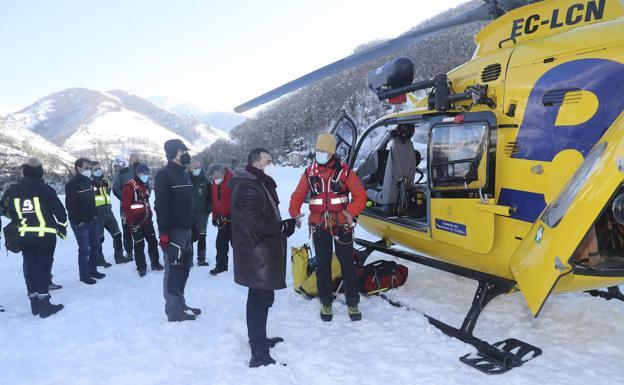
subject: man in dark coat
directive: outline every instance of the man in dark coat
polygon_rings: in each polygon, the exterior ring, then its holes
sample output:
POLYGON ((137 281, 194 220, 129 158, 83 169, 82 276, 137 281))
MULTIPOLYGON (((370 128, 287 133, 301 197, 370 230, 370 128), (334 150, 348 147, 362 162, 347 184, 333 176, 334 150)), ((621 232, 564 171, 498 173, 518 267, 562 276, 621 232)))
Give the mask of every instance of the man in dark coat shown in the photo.
POLYGON ((266 335, 266 326, 268 311, 274 300, 274 290, 285 288, 286 260, 286 238, 293 234, 297 223, 297 219, 282 220, 278 207, 279 201, 276 190, 277 185, 273 179, 264 173, 265 168, 273 162, 269 151, 262 149, 255 149, 250 152, 246 168, 237 172, 230 184, 232 191, 232 238, 235 282, 249 288, 246 308, 248 336, 252 355, 249 366, 253 368, 277 363, 269 354, 269 348, 283 340, 279 337, 268 339, 266 335))
POLYGON ((193 320, 201 313, 200 309, 192 308, 186 305, 184 294, 193 256, 191 230, 194 219, 193 196, 193 186, 188 169, 190 158, 187 148, 181 140, 177 139, 167 140, 164 146, 168 164, 155 175, 155 207, 159 232, 159 237, 165 263, 165 270, 163 286, 163 293, 165 300, 165 312, 170 322, 175 322, 193 320))
POLYGON ((91 163, 88 159, 82 158, 78 158, 74 164, 76 175, 65 185, 65 204, 68 214, 70 223, 76 238, 79 247, 78 252, 79 269, 80 281, 85 283, 91 285, 96 283, 95 279, 101 279, 105 277, 105 274, 98 272, 96 268, 97 259, 101 245, 99 235, 99 230, 95 200, 95 193, 97 189, 91 178, 91 172, 92 168, 91 163))

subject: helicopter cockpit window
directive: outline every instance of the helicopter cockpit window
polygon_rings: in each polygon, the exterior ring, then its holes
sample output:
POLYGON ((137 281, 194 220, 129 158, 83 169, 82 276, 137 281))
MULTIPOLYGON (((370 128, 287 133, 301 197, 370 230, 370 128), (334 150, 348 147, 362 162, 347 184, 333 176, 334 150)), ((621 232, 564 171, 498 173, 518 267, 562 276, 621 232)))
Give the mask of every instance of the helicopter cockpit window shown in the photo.
POLYGON ((337 142, 336 154, 342 159, 346 161, 349 156, 351 152, 353 140, 353 129, 350 124, 345 121, 340 124, 340 126, 336 130, 334 134, 336 136, 337 142))
POLYGON ((430 179, 433 187, 454 186, 462 186, 470 188, 480 188, 483 184, 480 179, 485 179, 485 163, 483 155, 486 144, 487 125, 480 123, 468 123, 466 124, 438 125, 434 126, 431 133, 430 162, 430 168, 431 172, 430 179))

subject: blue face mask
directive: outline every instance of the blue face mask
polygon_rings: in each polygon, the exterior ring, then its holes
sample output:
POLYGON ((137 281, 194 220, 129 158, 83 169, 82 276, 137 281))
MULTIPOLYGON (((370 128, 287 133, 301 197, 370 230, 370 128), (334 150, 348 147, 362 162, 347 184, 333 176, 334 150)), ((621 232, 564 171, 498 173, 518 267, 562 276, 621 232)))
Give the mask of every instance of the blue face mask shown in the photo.
POLYGON ((98 178, 103 176, 103 174, 102 170, 98 169, 98 170, 93 171, 93 176, 98 177, 98 178))
POLYGON ((330 157, 328 153, 322 152, 317 152, 315 156, 315 158, 318 164, 324 165, 325 164, 329 161, 330 157))
POLYGON ((147 175, 142 175, 141 174, 140 179, 143 183, 147 183, 147 182, 149 178, 149 176, 147 175))

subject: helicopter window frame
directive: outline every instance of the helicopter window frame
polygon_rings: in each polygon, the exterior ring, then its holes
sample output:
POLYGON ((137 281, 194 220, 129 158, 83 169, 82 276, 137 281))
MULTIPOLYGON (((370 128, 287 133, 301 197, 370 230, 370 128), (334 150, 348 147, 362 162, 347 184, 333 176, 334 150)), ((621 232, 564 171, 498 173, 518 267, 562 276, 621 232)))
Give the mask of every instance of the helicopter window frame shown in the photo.
POLYGON ((357 147, 357 142, 358 130, 354 121, 347 115, 343 114, 338 120, 331 131, 337 141, 335 154, 339 156, 344 162, 350 163, 351 159, 354 158, 354 147, 357 147), (345 130, 349 131, 349 139, 340 133, 345 130), (342 154, 343 150, 340 149, 346 149, 346 154, 342 154))
POLYGON ((465 121, 461 123, 454 123, 442 122, 432 125, 429 134, 429 141, 427 151, 427 158, 428 180, 430 189, 442 189, 452 187, 462 187, 466 189, 478 190, 486 188, 488 184, 489 174, 489 165, 490 159, 486 158, 486 163, 485 167, 486 171, 482 185, 478 187, 470 187, 467 185, 479 180, 478 169, 481 162, 488 151, 490 144, 490 135, 491 127, 488 121, 476 120, 474 121, 465 121), (434 152, 434 129, 441 127, 449 127, 456 128, 468 125, 480 125, 482 128, 477 152, 475 156, 470 158, 465 158, 434 164, 433 160, 434 152), (449 177, 445 178, 435 177, 433 171, 433 167, 454 164, 463 164, 469 162, 470 168, 464 177, 449 177), (473 178, 467 177, 471 173, 475 173, 473 178))

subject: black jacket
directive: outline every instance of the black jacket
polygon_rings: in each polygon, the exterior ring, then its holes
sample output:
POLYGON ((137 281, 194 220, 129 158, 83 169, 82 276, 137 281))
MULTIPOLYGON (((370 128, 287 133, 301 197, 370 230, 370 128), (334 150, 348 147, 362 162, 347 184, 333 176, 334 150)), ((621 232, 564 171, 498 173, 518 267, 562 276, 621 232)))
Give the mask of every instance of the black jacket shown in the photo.
POLYGON ((281 231, 281 218, 278 207, 270 197, 268 192, 257 178, 248 171, 238 171, 229 184, 232 189, 232 208, 231 212, 232 220, 232 240, 234 264, 234 279, 236 283, 251 288, 271 290, 282 289, 286 287, 285 279, 286 271, 286 238, 281 231))
POLYGON ((95 193, 97 190, 93 180, 80 174, 76 174, 65 186, 65 204, 69 217, 70 222, 77 224, 93 219, 97 216, 95 201, 95 193))
POLYGON ((36 239, 40 238, 39 233, 46 237, 55 237, 60 222, 66 226, 67 218, 65 210, 54 189, 48 185, 41 178, 23 177, 17 185, 12 186, 7 192, 8 214, 12 221, 18 222, 19 229, 27 229, 23 233, 22 238, 36 239), (48 229, 50 232, 40 233, 35 229, 48 229), (37 209, 39 209, 43 222, 39 218, 37 209), (16 199, 19 199, 19 206, 15 207, 16 199), (19 220, 20 215, 24 220, 19 220))
POLYGON ((202 172, 199 176, 195 177, 191 175, 193 186, 194 184, 194 204, 195 214, 210 214, 212 210, 212 205, 211 184, 208 180, 203 174, 203 169, 202 172))
POLYGON ((155 195, 155 209, 157 217, 158 228, 160 233, 167 233, 171 230, 190 230, 194 221, 193 194, 193 185, 190 178, 190 174, 185 166, 179 165, 169 160, 167 165, 156 174, 154 187, 155 195))

